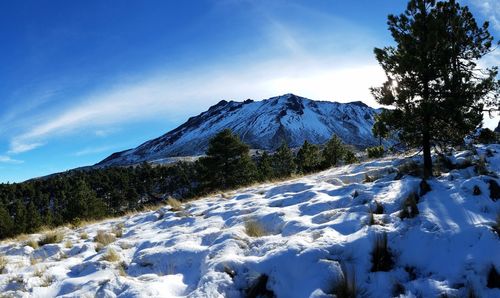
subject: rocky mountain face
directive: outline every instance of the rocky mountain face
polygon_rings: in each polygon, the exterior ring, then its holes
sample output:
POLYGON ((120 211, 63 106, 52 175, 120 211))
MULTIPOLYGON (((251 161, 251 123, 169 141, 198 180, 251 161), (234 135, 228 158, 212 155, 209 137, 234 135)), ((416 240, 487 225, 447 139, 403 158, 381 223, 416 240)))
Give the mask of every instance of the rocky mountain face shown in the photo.
POLYGON ((305 140, 315 144, 321 144, 325 142, 334 134, 338 135, 345 143, 361 148, 377 145, 377 141, 372 134, 371 129, 374 122, 374 116, 380 111, 372 108, 361 102, 342 103, 310 100, 293 94, 286 94, 259 101, 247 100, 242 102, 228 101, 223 100, 199 115, 188 119, 184 124, 158 138, 148 141, 133 149, 115 153, 97 164, 98 166, 129 165, 146 161, 151 162, 160 162, 185 156, 201 155, 205 152, 210 138, 222 129, 229 128, 254 149, 274 150, 284 141, 291 147, 301 146, 305 140))

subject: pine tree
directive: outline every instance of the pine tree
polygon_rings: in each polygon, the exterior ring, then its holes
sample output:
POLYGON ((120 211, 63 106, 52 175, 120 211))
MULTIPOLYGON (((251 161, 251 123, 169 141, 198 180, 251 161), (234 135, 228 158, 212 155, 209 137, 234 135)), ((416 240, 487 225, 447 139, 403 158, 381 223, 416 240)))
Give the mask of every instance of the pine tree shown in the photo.
POLYGON ((17 200, 15 206, 14 227, 15 234, 18 234, 25 233, 27 229, 26 230, 27 223, 26 208, 24 204, 19 200, 17 200))
POLYGON ((27 216, 27 221, 26 232, 31 233, 35 232, 36 230, 42 226, 42 219, 38 210, 33 201, 30 201, 27 206, 26 212, 27 216))
POLYGON ((209 145, 206 153, 206 157, 200 159, 201 170, 202 174, 202 180, 207 188, 213 190, 218 189, 225 189, 247 184, 253 181, 256 175, 256 169, 255 165, 251 159, 249 153, 249 147, 245 144, 235 135, 229 129, 225 129, 217 134, 209 141, 209 145))
POLYGON ((322 153, 323 155, 324 165, 326 168, 336 166, 344 157, 346 152, 346 148, 341 139, 337 135, 333 135, 330 140, 326 143, 322 153))
POLYGON ((388 138, 387 137, 389 133, 389 130, 387 126, 386 121, 383 116, 388 112, 385 112, 385 111, 380 114, 375 116, 375 122, 372 128, 372 131, 373 135, 379 139, 379 146, 382 146, 382 139, 388 138))
POLYGON ((275 175, 279 178, 288 177, 292 175, 295 172, 296 166, 294 159, 294 156, 291 150, 284 141, 282 144, 272 156, 272 163, 275 175))
POLYGON ((488 31, 488 22, 479 27, 467 7, 463 7, 454 0, 445 1, 425 0, 410 0, 405 13, 398 16, 390 15, 388 19, 388 27, 397 45, 374 50, 377 59, 387 75, 387 81, 379 88, 372 88, 372 93, 380 104, 392 106, 391 125, 399 131, 399 139, 410 146, 422 146, 424 158, 424 177, 432 176, 431 145, 436 144, 455 144, 461 142, 464 136, 481 123, 483 110, 487 107, 499 107, 499 81, 495 79, 497 72, 497 68, 478 70, 477 61, 491 51, 493 38, 488 31))
POLYGON ((11 217, 9 213, 2 203, 0 203, 0 239, 8 237, 14 234, 13 222, 11 217))
POLYGON ((272 159, 266 151, 264 151, 264 152, 260 158, 259 158, 257 166, 259 175, 259 179, 262 181, 269 180, 273 178, 274 178, 274 170, 272 166, 272 159))
POLYGON ((322 161, 320 151, 318 147, 310 143, 306 140, 303 145, 300 149, 297 154, 296 162, 298 169, 301 173, 309 173, 319 169, 322 161))

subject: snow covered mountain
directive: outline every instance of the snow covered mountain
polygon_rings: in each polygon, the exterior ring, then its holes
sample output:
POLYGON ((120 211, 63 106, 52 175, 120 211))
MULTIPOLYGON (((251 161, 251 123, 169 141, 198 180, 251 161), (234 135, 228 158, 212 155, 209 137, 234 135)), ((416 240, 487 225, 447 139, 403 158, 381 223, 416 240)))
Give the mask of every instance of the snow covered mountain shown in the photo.
MULTIPOLYGON (((45 236, 41 234, 26 235, 0 242, 0 292, 2 297, 219 297, 238 298, 242 297, 333 298, 336 285, 342 285, 342 278, 353 280, 359 297, 500 297, 500 219, 496 219, 500 211, 497 176, 500 172, 500 145, 494 144, 471 151, 458 152, 449 158, 452 163, 461 166, 428 181, 431 191, 421 195, 411 208, 406 204, 412 193, 419 192, 420 178, 397 174, 405 158, 391 157, 335 168, 319 173, 282 182, 257 185, 192 201, 176 207, 163 206, 159 209, 125 216, 74 228, 59 228, 53 243, 34 245, 45 236), (388 255, 375 253, 375 242, 386 234, 388 255), (470 162, 484 161, 490 175, 478 175, 470 162), (387 268, 374 271, 375 260, 386 260, 387 268), (412 209, 413 217, 402 217, 402 210, 412 209), (376 180, 366 181, 366 174, 376 180)), ((411 159, 421 161, 421 155, 411 159)))
POLYGON ((222 101, 197 116, 193 117, 177 128, 158 138, 148 141, 134 149, 118 152, 101 161, 98 165, 102 166, 135 164, 146 161, 156 161, 174 157, 199 155, 205 152, 210 138, 222 129, 229 128, 254 149, 263 149, 270 150, 275 149, 285 140, 290 147, 300 147, 305 140, 317 144, 325 143, 334 134, 338 135, 344 142, 362 148, 378 144, 371 131, 374 121, 374 117, 378 111, 361 102, 342 103, 323 101, 315 101, 291 94, 287 94, 260 101, 247 100, 243 102, 227 101, 222 101))

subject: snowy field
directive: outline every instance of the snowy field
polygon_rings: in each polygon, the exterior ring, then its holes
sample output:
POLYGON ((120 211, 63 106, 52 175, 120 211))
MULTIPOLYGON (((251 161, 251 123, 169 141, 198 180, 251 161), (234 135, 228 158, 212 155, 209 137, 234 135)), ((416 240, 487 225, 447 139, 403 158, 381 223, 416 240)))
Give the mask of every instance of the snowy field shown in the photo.
MULTIPOLYGON (((332 290, 345 273, 349 281, 354 276, 359 297, 442 297, 464 297, 473 291, 477 297, 500 297, 500 289, 487 287, 489 273, 493 265, 500 272, 500 237, 493 230, 500 207, 500 200, 490 199, 490 180, 500 181, 492 176, 500 173, 500 145, 490 145, 487 165, 491 176, 475 174, 474 166, 453 170, 428 182, 432 190, 419 198, 416 217, 401 219, 401 209, 408 197, 420 191, 420 178, 398 175, 397 168, 404 161, 400 158, 387 158, 355 165, 340 167, 290 181, 255 186, 187 203, 173 211, 169 205, 158 210, 126 216, 74 229, 61 229, 64 238, 58 243, 46 244, 36 249, 26 244, 42 238, 41 234, 30 235, 21 241, 5 241, 0 244, 0 253, 5 267, 0 277, 0 295, 16 297, 238 297, 261 295, 267 297, 334 297, 332 290), (372 251, 375 241, 386 233, 393 266, 387 271, 372 272, 372 251), (376 179, 372 182, 365 182, 366 175, 376 179), (94 239, 99 232, 103 244, 94 239)), ((469 152, 459 152, 451 160, 459 165, 478 158, 469 152)), ((478 156, 487 156, 485 148, 478 148, 478 156)))

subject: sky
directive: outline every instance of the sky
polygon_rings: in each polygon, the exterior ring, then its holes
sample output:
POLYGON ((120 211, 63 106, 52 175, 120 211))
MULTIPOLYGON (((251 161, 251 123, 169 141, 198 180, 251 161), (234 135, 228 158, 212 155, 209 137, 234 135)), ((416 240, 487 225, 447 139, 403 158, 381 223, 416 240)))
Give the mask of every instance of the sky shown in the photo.
MULTIPOLYGON (((20 0, 0 2, 0 182, 16 182, 99 162, 111 153, 135 147, 145 141, 163 134, 222 100, 263 99, 291 92, 312 99, 345 102, 360 100, 372 106, 378 107, 369 92, 370 87, 379 86, 386 77, 373 56, 373 48, 393 44, 386 23, 387 15, 403 13, 407 1, 365 0, 350 1, 332 0, 279 0, 117 1, 20 0)), ((500 38, 500 0, 462 0, 463 4, 469 5, 478 21, 491 21, 490 33, 500 38)), ((500 50, 484 60, 485 65, 500 65, 500 50)), ((488 120, 486 124, 492 128, 499 120, 488 120)))

